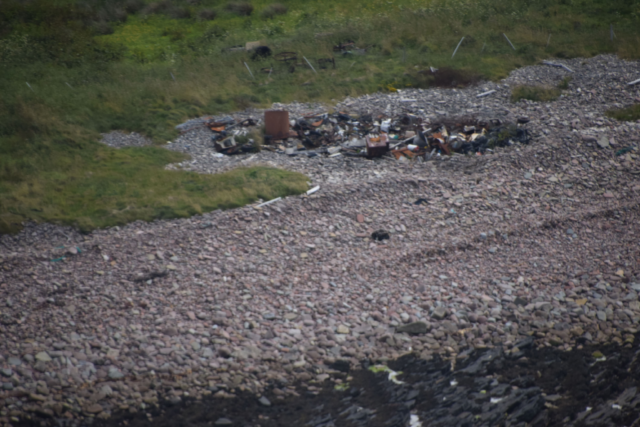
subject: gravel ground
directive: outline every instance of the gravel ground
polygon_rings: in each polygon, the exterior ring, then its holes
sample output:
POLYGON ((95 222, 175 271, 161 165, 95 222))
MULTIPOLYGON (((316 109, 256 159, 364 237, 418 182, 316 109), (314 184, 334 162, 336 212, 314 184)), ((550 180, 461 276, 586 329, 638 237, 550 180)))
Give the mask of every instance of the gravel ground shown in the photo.
MULTIPOLYGON (((29 225, 17 236, 0 236, 0 425, 36 418, 87 422, 123 411, 144 412, 160 400, 178 402, 186 396, 231 398, 237 393, 262 394, 267 388, 283 399, 296 395, 295 381, 315 387, 329 380, 335 361, 389 360, 411 351, 422 358, 456 355, 468 348, 511 348, 525 336, 535 337, 535 346, 569 350, 587 344, 612 343, 631 346, 640 321, 640 213, 640 123, 620 123, 603 116, 606 108, 629 105, 640 99, 640 86, 626 86, 640 74, 640 63, 602 56, 564 61, 575 73, 564 96, 553 103, 509 102, 510 87, 524 83, 557 83, 569 73, 561 68, 534 66, 514 71, 507 79, 461 90, 411 90, 344 100, 336 108, 352 112, 417 113, 432 121, 461 114, 508 120, 527 115, 534 142, 527 146, 516 146, 483 156, 457 156, 423 163, 340 157, 290 157, 271 152, 215 158, 209 131, 196 126, 167 147, 189 153, 194 158, 175 167, 209 173, 241 165, 268 164, 305 173, 321 190, 310 196, 290 197, 263 208, 252 206, 179 220, 134 223, 82 235, 72 229, 48 224, 29 225), (377 229, 389 230, 391 238, 378 243, 369 237, 377 229), (496 88, 493 96, 476 99, 476 94, 496 88), (615 157, 621 147, 632 147, 631 151, 615 157), (604 137, 613 147, 600 148, 604 137), (428 204, 412 204, 424 197, 428 204)), ((110 133, 109 145, 143 144, 141 139, 110 133)), ((322 105, 286 105, 293 114, 323 109, 322 105)), ((236 115, 261 117, 260 110, 236 115)))

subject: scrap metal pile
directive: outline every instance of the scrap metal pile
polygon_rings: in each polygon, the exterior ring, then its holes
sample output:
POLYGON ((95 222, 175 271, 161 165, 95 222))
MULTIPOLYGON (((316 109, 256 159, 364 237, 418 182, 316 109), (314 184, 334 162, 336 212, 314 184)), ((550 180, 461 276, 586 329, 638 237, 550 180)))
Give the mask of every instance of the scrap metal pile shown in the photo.
POLYGON ((245 137, 254 129, 259 129, 264 139, 263 149, 278 152, 292 156, 303 155, 314 157, 319 155, 372 157, 391 156, 396 159, 421 157, 426 160, 455 153, 480 155, 499 147, 506 147, 517 143, 528 144, 531 138, 524 126, 529 120, 521 117, 516 123, 504 123, 499 120, 482 121, 469 117, 443 119, 438 122, 427 123, 423 118, 408 113, 391 119, 382 115, 374 116, 370 114, 356 116, 341 112, 333 113, 310 114, 291 120, 287 111, 266 111, 264 123, 248 119, 239 122, 230 117, 223 120, 203 122, 214 133, 212 140, 217 151, 229 155, 254 151, 255 140, 245 137), (264 129, 257 127, 264 124, 264 129))

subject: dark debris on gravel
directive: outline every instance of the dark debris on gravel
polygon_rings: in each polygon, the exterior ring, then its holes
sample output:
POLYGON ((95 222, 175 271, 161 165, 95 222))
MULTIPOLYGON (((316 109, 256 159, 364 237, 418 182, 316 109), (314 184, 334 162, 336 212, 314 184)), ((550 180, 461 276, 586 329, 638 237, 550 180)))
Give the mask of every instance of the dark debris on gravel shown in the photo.
POLYGON ((396 427, 407 426, 634 426, 640 421, 640 346, 587 346, 583 349, 566 352, 551 348, 535 349, 532 339, 524 339, 507 352, 500 347, 484 350, 469 350, 449 359, 436 356, 429 361, 408 354, 387 364, 397 375, 398 383, 389 380, 387 372, 373 373, 370 361, 364 360, 361 369, 344 372, 334 370, 333 378, 342 379, 342 387, 325 386, 317 389, 300 384, 296 386, 300 396, 280 400, 271 392, 265 393, 266 399, 240 393, 233 399, 186 400, 176 404, 168 402, 147 413, 115 415, 111 420, 95 422, 95 426, 199 426, 222 425, 255 426, 304 426, 315 427, 348 426, 396 427))

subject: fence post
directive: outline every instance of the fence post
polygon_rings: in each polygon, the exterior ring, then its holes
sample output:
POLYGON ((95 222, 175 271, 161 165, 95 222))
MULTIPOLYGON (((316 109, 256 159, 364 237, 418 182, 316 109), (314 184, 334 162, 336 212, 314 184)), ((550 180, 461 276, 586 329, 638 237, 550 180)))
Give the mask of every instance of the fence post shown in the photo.
POLYGON ((514 46, 504 32, 503 35, 508 42, 510 44, 514 51, 516 50, 514 46))
POLYGON ((244 62, 245 65, 253 80, 254 79, 255 81, 255 78, 251 70, 246 62, 244 62))
POLYGON ((463 36, 457 46, 452 55, 451 59, 453 59, 457 51, 465 37, 463 36))

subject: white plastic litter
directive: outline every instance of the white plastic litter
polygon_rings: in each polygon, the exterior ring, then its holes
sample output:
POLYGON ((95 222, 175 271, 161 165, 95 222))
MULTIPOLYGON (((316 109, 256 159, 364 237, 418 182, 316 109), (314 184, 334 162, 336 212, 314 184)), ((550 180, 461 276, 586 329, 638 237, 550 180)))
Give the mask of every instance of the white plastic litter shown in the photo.
POLYGON ((496 92, 496 90, 492 90, 476 95, 477 98, 479 98, 487 96, 496 92))
POLYGON ((269 201, 263 203, 257 206, 258 208, 269 205, 282 199, 283 198, 279 197, 274 199, 273 199, 269 201))

